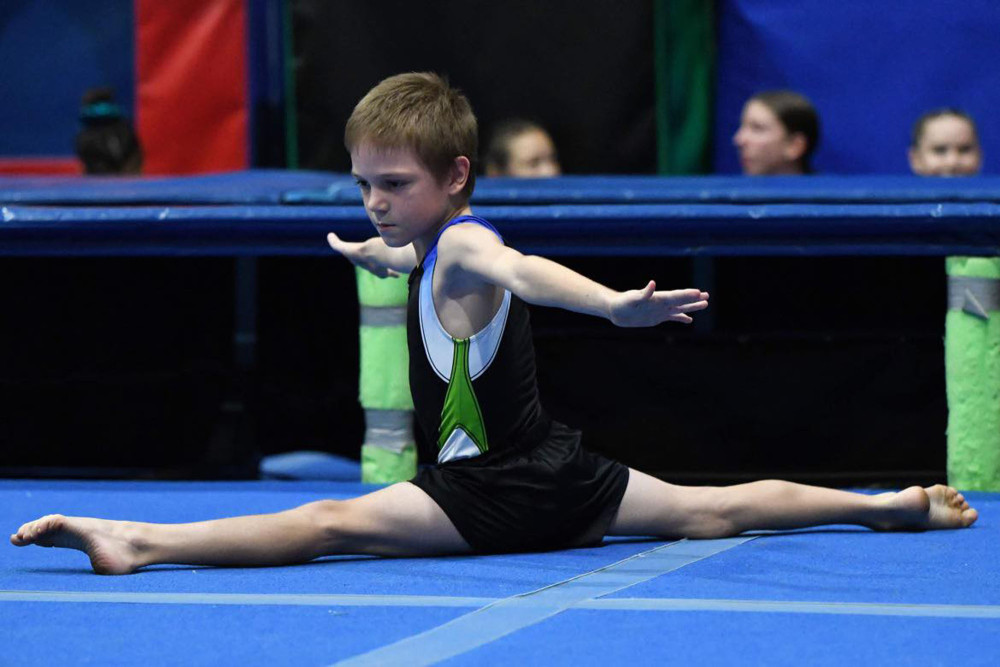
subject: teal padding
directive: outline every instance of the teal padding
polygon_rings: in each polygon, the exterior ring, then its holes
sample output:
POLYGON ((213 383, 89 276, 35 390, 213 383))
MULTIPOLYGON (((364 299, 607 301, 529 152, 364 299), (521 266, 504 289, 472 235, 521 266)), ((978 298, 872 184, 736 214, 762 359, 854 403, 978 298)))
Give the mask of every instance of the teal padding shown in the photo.
POLYGON ((361 479, 363 483, 380 484, 390 484, 410 480, 417 474, 417 455, 415 445, 411 444, 404 447, 402 451, 398 452, 383 448, 366 444, 361 447, 361 479))
POLYGON ((368 409, 399 410, 412 410, 413 406, 410 392, 408 376, 408 353, 405 326, 385 327, 369 327, 363 326, 359 328, 360 344, 360 366, 359 399, 363 408, 368 409))
MULTIPOLYGON (((358 267, 356 274, 360 308, 399 308, 400 321, 379 326, 359 326, 360 348, 359 400, 365 410, 413 410, 413 405, 409 387, 408 371, 409 363, 404 310, 400 307, 407 304, 408 288, 406 277, 381 279, 358 267)), ((385 484, 406 481, 416 475, 417 459, 412 433, 403 435, 403 449, 399 451, 364 442, 361 452, 361 474, 363 482, 385 484)))
MULTIPOLYGON (((959 310, 949 310, 946 316, 945 341, 946 386, 948 407, 947 462, 949 483, 961 489, 993 491, 1000 490, 1000 312, 989 310, 987 319, 959 310)), ((1000 258, 951 257, 946 260, 946 270, 949 276, 1000 279, 1000 258)))
POLYGON ((357 266, 355 270, 357 282, 359 303, 363 306, 385 307, 394 306, 406 306, 408 295, 407 276, 380 278, 357 266))
MULTIPOLYGON (((404 319, 394 326, 361 326, 359 331, 361 366, 359 388, 359 399, 365 409, 413 410, 409 387, 408 374, 408 352, 404 319)), ((367 271, 357 268, 356 273, 359 301, 362 307, 389 307, 406 306, 408 290, 406 277, 381 279, 367 271)))

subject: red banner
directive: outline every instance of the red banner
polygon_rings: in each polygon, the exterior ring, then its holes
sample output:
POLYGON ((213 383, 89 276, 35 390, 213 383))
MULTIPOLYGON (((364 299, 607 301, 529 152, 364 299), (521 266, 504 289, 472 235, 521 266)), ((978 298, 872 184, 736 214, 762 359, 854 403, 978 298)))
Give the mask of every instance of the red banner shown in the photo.
POLYGON ((244 0, 136 0, 136 68, 137 84, 136 109, 138 132, 145 152, 144 175, 186 174, 247 169, 249 150, 247 72, 246 13, 244 0))

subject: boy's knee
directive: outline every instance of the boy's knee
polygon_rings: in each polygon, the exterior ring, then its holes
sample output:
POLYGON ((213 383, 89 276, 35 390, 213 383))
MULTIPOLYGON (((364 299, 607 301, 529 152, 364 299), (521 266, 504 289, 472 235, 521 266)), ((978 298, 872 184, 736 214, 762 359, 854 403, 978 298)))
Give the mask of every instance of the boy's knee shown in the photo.
POLYGON ((716 512, 704 515, 699 522, 692 526, 685 537, 692 539, 718 539, 735 536, 741 532, 736 521, 731 517, 723 513, 716 512))
POLYGON ((737 536, 744 528, 743 504, 737 496, 731 492, 731 488, 721 487, 712 488, 711 499, 706 505, 708 509, 704 517, 702 538, 716 539, 737 536))
POLYGON ((335 500, 319 500, 298 507, 295 511, 299 512, 319 530, 328 535, 333 536, 340 532, 344 523, 344 502, 335 500))

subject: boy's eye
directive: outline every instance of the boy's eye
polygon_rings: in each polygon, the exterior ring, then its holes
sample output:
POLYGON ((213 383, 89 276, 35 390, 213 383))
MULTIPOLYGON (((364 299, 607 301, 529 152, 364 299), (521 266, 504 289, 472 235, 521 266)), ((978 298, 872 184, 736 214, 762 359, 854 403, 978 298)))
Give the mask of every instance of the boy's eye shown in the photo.
POLYGON ((391 189, 398 189, 404 186, 407 182, 400 180, 390 180, 386 182, 386 186, 391 189))
POLYGON ((368 189, 370 186, 368 182, 360 179, 355 179, 356 185, 362 189, 368 189))

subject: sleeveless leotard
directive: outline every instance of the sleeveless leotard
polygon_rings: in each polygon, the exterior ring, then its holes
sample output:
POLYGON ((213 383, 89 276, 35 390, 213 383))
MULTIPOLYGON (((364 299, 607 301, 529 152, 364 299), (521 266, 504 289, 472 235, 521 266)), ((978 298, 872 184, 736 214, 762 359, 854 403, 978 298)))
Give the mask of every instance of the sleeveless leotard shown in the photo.
MULTIPOLYGON (((437 259, 437 238, 410 276, 407 322, 411 390, 417 421, 431 450, 422 458, 435 461, 435 466, 423 469, 412 481, 440 505, 472 548, 481 552, 525 551, 566 547, 599 541, 618 507, 628 479, 628 467, 582 449, 579 433, 551 420, 541 407, 536 381, 534 352, 527 304, 506 290, 496 314, 483 329, 466 339, 455 339, 444 330, 434 307, 432 286, 437 259)), ((449 222, 437 236, 456 224, 479 224, 501 236, 486 220, 473 216, 461 216, 449 222)))

